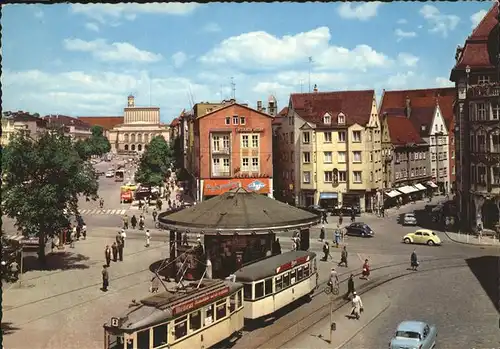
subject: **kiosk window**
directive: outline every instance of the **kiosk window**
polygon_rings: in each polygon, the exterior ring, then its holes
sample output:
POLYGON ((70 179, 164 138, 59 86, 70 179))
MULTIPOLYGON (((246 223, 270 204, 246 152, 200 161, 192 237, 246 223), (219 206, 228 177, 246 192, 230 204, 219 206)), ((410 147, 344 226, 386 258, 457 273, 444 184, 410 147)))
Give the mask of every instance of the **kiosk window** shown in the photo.
POLYGON ((268 295, 273 293, 273 287, 272 278, 270 278, 265 280, 265 295, 268 295))
POLYGON ((289 286, 290 286, 290 275, 288 272, 283 275, 283 288, 285 288, 289 286))
POLYGON ((147 330, 139 331, 137 334, 137 347, 140 348, 149 348, 150 346, 150 332, 148 328, 147 330))
POLYGON ((297 280, 299 280, 303 279, 304 276, 303 267, 299 267, 297 271, 297 280))
POLYGON ((255 299, 256 299, 260 298, 264 296, 264 282, 262 281, 255 284, 255 299))
POLYGON ((236 298, 237 294, 234 294, 230 296, 230 303, 229 307, 230 313, 233 313, 235 311, 236 307, 236 298))
POLYGON ((223 300, 218 302, 217 301, 216 315, 217 315, 216 319, 218 320, 225 317, 227 312, 225 311, 227 310, 226 305, 226 299, 223 300))
POLYGON ((195 331, 201 328, 201 311, 199 310, 195 312, 190 314, 189 317, 189 327, 191 331, 195 331))
POLYGON ((204 309, 206 309, 205 318, 205 326, 210 324, 214 321, 213 316, 214 318, 214 305, 212 304, 210 305, 209 305, 204 309))
POLYGON ((239 291, 238 294, 238 307, 239 309, 242 305, 243 298, 243 294, 242 291, 239 291))
POLYGON ((175 319, 174 325, 175 323, 175 329, 174 331, 176 340, 181 338, 187 335, 187 316, 184 316, 180 318, 176 320, 175 319))
POLYGON ((280 291, 283 287, 283 285, 282 276, 277 276, 279 277, 275 277, 276 292, 280 291))
POLYGON ((244 299, 247 300, 251 300, 252 298, 252 284, 244 284, 244 299))
POLYGON ((167 324, 163 324, 165 325, 160 325, 153 328, 153 347, 156 348, 168 343, 168 331, 167 324))
POLYGON ((296 281, 296 270, 292 270, 290 273, 291 280, 291 284, 294 284, 296 281))

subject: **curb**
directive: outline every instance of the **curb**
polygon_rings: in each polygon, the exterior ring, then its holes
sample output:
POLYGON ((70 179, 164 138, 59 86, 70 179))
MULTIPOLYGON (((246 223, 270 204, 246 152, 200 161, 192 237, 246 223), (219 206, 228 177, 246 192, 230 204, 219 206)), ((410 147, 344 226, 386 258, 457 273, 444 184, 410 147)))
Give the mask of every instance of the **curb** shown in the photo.
POLYGON ((390 307, 391 303, 392 302, 388 301, 384 308, 372 316, 372 317, 367 323, 363 325, 351 334, 349 337, 336 347, 336 349, 340 349, 348 343, 359 333, 364 329, 374 322, 376 319, 390 307))
POLYGON ((481 243, 467 242, 461 241, 451 237, 448 232, 443 232, 447 237, 447 238, 453 242, 460 244, 479 247, 483 246, 500 246, 500 243, 495 244, 487 243, 481 243))

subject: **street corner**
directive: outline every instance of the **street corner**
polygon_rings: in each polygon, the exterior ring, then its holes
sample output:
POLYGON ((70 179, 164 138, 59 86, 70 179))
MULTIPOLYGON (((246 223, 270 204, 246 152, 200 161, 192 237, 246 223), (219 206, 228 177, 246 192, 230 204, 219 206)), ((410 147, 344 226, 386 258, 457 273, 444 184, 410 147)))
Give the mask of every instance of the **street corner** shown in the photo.
POLYGON ((444 231, 443 234, 451 241, 455 243, 468 245, 481 247, 488 246, 500 246, 500 241, 494 237, 486 236, 478 237, 477 235, 473 234, 460 233, 448 232, 444 231))

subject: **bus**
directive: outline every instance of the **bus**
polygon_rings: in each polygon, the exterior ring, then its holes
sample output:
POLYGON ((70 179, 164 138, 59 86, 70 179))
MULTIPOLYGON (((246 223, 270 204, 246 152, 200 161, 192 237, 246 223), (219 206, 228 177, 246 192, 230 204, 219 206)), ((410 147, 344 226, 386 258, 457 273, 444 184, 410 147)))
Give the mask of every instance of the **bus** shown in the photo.
POLYGON ((123 182, 124 180, 125 175, 125 171, 123 170, 116 170, 115 173, 115 182, 123 182))
POLYGON ((139 302, 133 302, 123 315, 116 317, 112 317, 108 323, 104 324, 105 349, 154 349, 159 348, 180 349, 209 348, 222 341, 241 333, 244 325, 243 308, 243 285, 225 280, 214 280, 202 279, 199 284, 194 283, 179 291, 167 291, 153 295, 139 302))

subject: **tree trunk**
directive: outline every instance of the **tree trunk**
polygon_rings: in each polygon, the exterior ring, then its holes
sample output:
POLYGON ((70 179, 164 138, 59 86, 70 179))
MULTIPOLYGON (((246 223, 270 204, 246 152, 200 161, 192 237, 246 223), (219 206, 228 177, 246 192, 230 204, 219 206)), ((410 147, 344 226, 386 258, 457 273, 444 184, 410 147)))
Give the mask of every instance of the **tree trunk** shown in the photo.
POLYGON ((41 231, 39 234, 39 240, 38 255, 38 259, 39 263, 42 268, 46 266, 45 244, 46 236, 45 232, 41 231))

